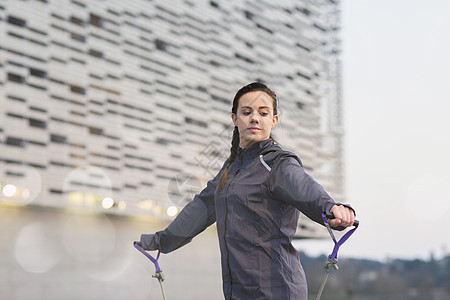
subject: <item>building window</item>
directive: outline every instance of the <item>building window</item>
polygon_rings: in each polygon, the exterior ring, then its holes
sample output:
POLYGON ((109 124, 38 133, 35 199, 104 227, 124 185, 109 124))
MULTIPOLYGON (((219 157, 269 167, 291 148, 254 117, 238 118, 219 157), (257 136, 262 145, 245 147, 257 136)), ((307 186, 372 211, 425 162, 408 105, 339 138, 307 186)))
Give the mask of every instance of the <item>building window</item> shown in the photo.
POLYGON ((25 78, 19 75, 12 73, 8 73, 7 76, 8 80, 14 82, 22 84, 25 83, 25 78))
POLYGON ((260 24, 256 24, 258 28, 263 30, 270 34, 273 34, 273 31, 269 28, 260 24))
POLYGON ((165 42, 159 39, 155 39, 155 45, 157 49, 163 51, 167 51, 168 45, 169 47, 168 43, 165 42))
POLYGON ((84 43, 86 40, 85 36, 75 33, 71 32, 71 38, 77 41, 82 42, 84 43))
POLYGON ((187 117, 185 117, 185 122, 189 124, 198 125, 196 126, 207 128, 208 126, 206 122, 201 121, 197 120, 187 117))
POLYGON ((211 60, 210 59, 209 64, 215 67, 220 67, 221 66, 220 63, 215 60, 211 60))
POLYGON ((89 133, 93 135, 97 135, 102 136, 103 134, 103 129, 94 127, 89 127, 89 133))
POLYGON ((25 147, 25 143, 23 139, 11 137, 7 137, 6 140, 5 144, 12 146, 24 148, 25 147))
POLYGON ((196 88, 198 91, 206 93, 207 92, 207 88, 203 86, 199 86, 201 85, 197 86, 196 88))
POLYGON ((85 95, 86 91, 85 92, 85 88, 78 86, 74 85, 70 85, 70 91, 74 93, 79 94, 85 95))
POLYGON ((85 65, 86 63, 85 61, 74 57, 69 58, 72 59, 70 60, 80 64, 85 65))
POLYGON ((90 16, 89 20, 89 24, 93 25, 97 27, 103 27, 103 22, 101 17, 97 15, 91 13, 90 16))
POLYGON ((71 2, 76 5, 82 7, 86 7, 86 5, 80 2, 72 0, 71 2))
POLYGON ((45 129, 47 128, 47 123, 44 121, 30 118, 29 121, 29 126, 34 127, 45 129))
POLYGON ((70 22, 77 25, 84 26, 84 21, 82 19, 72 16, 71 15, 70 22))
MULTIPOLYGON (((116 16, 120 16, 120 13, 117 12, 112 10, 113 9, 107 9, 107 12, 111 14, 116 16)), ((143 13, 142 15, 144 15, 143 13)))
POLYGON ((249 20, 253 20, 254 16, 254 14, 246 10, 244 11, 245 17, 249 20))
POLYGON ((65 21, 65 18, 55 13, 51 13, 51 15, 50 13, 51 17, 55 18, 62 21, 65 21))
POLYGON ((12 113, 7 113, 7 116, 10 117, 14 118, 21 119, 21 120, 25 118, 24 117, 20 115, 12 113))
POLYGON ((156 141, 157 144, 165 145, 169 145, 170 143, 170 141, 164 138, 157 138, 156 141))
POLYGON ((297 72, 297 75, 305 79, 310 80, 311 80, 311 77, 300 72, 297 72))
POLYGON ((42 78, 46 78, 47 76, 46 72, 42 70, 33 68, 30 68, 30 75, 42 78))
POLYGON ((89 77, 99 80, 103 80, 103 77, 100 76, 92 73, 89 73, 89 77))
POLYGON ((308 52, 311 52, 311 50, 307 47, 299 43, 296 43, 296 46, 308 52))
POLYGON ((299 11, 307 16, 309 16, 311 13, 312 12, 305 8, 297 8, 298 12, 299 11))
POLYGON ((215 95, 211 95, 212 99, 215 101, 229 105, 231 101, 225 98, 215 95))
POLYGON ((99 58, 103 58, 103 53, 99 51, 92 49, 89 50, 89 55, 99 58))
POLYGON ((8 60, 7 62, 8 64, 16 66, 21 68, 25 66, 24 65, 20 63, 14 61, 8 60))
POLYGON ((327 30, 327 29, 317 24, 312 25, 319 30, 323 32, 326 32, 327 30))
POLYGON ((28 163, 29 166, 40 169, 45 169, 48 168, 44 165, 33 163, 28 163))
POLYGON ((45 113, 47 113, 47 110, 42 108, 39 108, 34 106, 30 106, 29 109, 35 111, 45 113))
POLYGON ((51 134, 50 137, 51 142, 57 143, 60 144, 66 144, 67 142, 67 138, 64 136, 53 134, 51 134))
POLYGON ((29 144, 38 146, 45 147, 47 146, 46 143, 37 141, 29 140, 28 139, 27 144, 29 144))
POLYGON ((248 62, 246 63, 254 64, 255 62, 255 61, 238 53, 235 53, 235 57, 242 60, 248 62))
POLYGON ((26 99, 15 96, 9 95, 7 95, 7 98, 14 101, 22 102, 26 102, 26 99))
POLYGON ((26 21, 22 19, 12 16, 8 16, 8 23, 22 27, 25 27, 26 25, 26 21))

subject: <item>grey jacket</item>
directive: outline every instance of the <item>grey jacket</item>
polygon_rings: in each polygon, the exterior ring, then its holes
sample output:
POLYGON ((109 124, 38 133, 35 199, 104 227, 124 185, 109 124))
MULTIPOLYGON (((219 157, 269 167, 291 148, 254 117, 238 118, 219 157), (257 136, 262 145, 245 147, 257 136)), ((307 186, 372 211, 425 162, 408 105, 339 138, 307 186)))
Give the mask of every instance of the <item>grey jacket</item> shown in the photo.
POLYGON ((216 221, 220 248, 224 295, 226 299, 284 299, 307 300, 306 279, 300 263, 298 253, 291 243, 292 238, 296 230, 300 211, 311 219, 322 224, 321 214, 336 204, 318 183, 304 171, 300 161, 295 154, 283 150, 270 139, 258 143, 244 150, 240 149, 238 156, 229 169, 225 187, 220 191, 216 190, 217 183, 225 167, 225 164, 214 179, 208 182, 207 187, 203 190, 187 205, 167 228, 154 234, 145 234, 141 236, 141 243, 146 250, 159 250, 164 253, 170 252, 188 243, 198 234, 216 221))

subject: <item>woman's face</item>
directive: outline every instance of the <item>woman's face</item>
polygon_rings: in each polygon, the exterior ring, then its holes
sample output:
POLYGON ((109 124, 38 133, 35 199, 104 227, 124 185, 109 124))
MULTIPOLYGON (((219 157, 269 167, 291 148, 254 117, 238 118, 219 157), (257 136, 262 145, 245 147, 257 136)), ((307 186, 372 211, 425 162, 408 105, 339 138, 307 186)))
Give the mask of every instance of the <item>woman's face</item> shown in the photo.
POLYGON ((273 99, 266 92, 260 91, 255 91, 244 94, 239 100, 236 114, 232 113, 232 118, 234 125, 238 127, 240 139, 240 148, 247 148, 256 143, 268 139, 270 136, 271 130, 278 121, 278 116, 273 113, 273 99))

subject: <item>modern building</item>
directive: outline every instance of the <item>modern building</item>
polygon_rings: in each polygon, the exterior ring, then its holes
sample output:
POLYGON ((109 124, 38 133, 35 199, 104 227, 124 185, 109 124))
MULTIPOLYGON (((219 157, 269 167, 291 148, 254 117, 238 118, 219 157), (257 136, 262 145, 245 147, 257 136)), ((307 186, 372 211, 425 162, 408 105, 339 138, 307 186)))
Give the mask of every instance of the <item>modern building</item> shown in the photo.
MULTIPOLYGON (((228 155, 232 128, 230 116, 231 101, 238 88, 254 80, 264 81, 276 91, 280 99, 281 121, 275 130, 276 139, 284 148, 299 154, 307 171, 316 178, 337 201, 345 201, 343 158, 343 139, 339 21, 340 15, 339 1, 329 0, 268 1, 246 0, 227 1, 159 0, 108 1, 96 0, 0 0, 0 207, 42 214, 42 208, 65 213, 75 211, 107 215, 114 219, 144 217, 150 222, 165 224, 215 175, 228 155)), ((302 217, 297 234, 297 238, 320 237, 324 232, 302 217)))

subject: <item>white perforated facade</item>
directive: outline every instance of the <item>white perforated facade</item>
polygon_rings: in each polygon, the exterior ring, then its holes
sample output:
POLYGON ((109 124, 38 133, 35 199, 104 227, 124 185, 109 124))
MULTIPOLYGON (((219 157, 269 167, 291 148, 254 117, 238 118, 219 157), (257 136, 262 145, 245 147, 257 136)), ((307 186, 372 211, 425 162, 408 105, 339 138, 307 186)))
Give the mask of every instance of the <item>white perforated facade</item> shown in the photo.
MULTIPOLYGON (((301 158, 307 170, 339 201, 343 201, 342 107, 340 74, 339 5, 334 1, 180 1, 126 1, 112 0, 108 1, 60 0, 37 1, 1 0, 0 9, 0 180, 3 202, 104 212, 111 198, 115 205, 106 212, 122 215, 144 215, 166 220, 171 218, 166 213, 170 206, 181 208, 200 187, 217 172, 228 154, 232 129, 230 115, 231 101, 238 88, 254 80, 264 81, 277 92, 280 100, 281 120, 275 131, 275 137, 284 148, 296 152, 301 158)), ((302 221, 302 229, 297 232, 298 237, 314 236, 314 230, 307 221, 302 221)))

